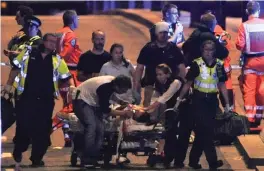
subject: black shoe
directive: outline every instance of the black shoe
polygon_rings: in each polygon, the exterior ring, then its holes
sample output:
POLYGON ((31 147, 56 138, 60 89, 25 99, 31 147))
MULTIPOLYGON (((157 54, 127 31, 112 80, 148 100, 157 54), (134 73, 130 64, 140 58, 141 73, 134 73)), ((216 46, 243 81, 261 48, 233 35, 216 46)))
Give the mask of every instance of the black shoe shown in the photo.
POLYGON ((215 163, 209 164, 209 168, 212 169, 216 169, 223 166, 223 161, 221 160, 216 161, 215 163))
POLYGON ((203 167, 199 164, 197 164, 189 163, 189 166, 194 169, 201 169, 203 167))
POLYGON ((169 162, 164 162, 163 165, 165 169, 169 169, 171 167, 171 163, 169 162))
POLYGON ((171 163, 173 160, 174 159, 170 157, 166 157, 166 155, 163 159, 163 164, 165 169, 169 169, 171 167, 171 163))
POLYGON ((20 163, 22 160, 22 153, 15 153, 17 154, 14 153, 12 154, 14 159, 17 163, 20 163))
POLYGON ((174 163, 174 167, 175 169, 179 169, 184 168, 185 164, 184 166, 184 163, 174 163))
POLYGON ((45 165, 46 164, 42 161, 37 161, 39 162, 33 161, 32 162, 31 168, 32 167, 44 167, 45 165))

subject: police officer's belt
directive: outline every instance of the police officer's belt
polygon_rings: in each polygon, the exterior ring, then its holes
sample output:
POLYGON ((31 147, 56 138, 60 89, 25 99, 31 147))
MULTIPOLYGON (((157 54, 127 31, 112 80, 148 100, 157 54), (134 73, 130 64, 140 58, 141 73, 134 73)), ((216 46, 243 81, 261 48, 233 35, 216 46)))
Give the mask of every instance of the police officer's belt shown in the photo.
POLYGON ((253 54, 245 54, 245 57, 251 58, 254 57, 259 57, 264 56, 264 52, 259 52, 261 53, 253 54))
POLYGON ((202 98, 211 98, 217 96, 218 93, 207 93, 201 92, 197 90, 194 90, 193 93, 194 96, 202 98))

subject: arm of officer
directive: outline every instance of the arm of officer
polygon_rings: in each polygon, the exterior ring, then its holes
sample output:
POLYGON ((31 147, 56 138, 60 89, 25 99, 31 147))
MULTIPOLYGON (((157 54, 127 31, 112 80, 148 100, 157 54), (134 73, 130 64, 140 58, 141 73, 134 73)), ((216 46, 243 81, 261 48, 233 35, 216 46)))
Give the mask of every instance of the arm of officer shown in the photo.
POLYGON ((218 71, 218 80, 219 78, 218 88, 221 93, 222 94, 226 104, 225 111, 227 110, 228 111, 230 107, 229 105, 229 101, 228 94, 225 83, 226 80, 227 82, 227 75, 224 69, 224 66, 222 65, 220 70, 218 70, 222 72, 219 73, 218 71))
POLYGON ((14 83, 15 79, 15 77, 19 74, 20 70, 23 60, 23 58, 27 50, 26 48, 25 50, 23 50, 16 58, 15 57, 11 63, 12 64, 12 68, 9 74, 7 82, 4 88, 4 90, 7 94, 8 93, 10 92, 12 88, 12 84, 14 83))
POLYGON ((59 79, 65 81, 67 81, 70 88, 71 87, 75 87, 75 85, 73 79, 69 70, 67 66, 67 65, 63 59, 61 59, 61 61, 58 67, 59 79))
POLYGON ((241 51, 243 51, 244 48, 246 44, 246 40, 245 31, 243 23, 239 26, 238 31, 238 36, 236 40, 236 48, 241 51))
POLYGON ((63 46, 62 44, 63 48, 61 52, 60 51, 60 56, 64 59, 70 56, 71 54, 72 53, 73 53, 75 45, 76 45, 76 38, 72 32, 68 32, 70 33, 66 33, 66 34, 63 41, 63 46))
POLYGON ((12 86, 13 82, 14 82, 15 78, 19 73, 20 69, 19 71, 19 68, 15 67, 13 67, 10 72, 9 75, 8 79, 6 84, 9 86, 12 86))

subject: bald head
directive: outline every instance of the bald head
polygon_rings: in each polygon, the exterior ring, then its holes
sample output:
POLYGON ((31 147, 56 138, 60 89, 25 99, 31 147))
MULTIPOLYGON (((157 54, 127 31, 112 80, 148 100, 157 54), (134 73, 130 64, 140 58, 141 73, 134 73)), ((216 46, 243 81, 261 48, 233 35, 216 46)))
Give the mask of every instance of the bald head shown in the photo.
POLYGON ((100 30, 95 30, 97 31, 93 31, 92 35, 92 39, 93 39, 97 36, 99 35, 104 36, 105 36, 105 33, 104 32, 100 30))
POLYGON ((252 15, 260 12, 260 4, 256 1, 249 1, 247 4, 247 9, 246 10, 248 14, 248 15, 252 15))
POLYGON ((95 31, 92 33, 92 41, 94 45, 94 49, 99 50, 97 51, 102 51, 104 47, 105 43, 105 33, 103 31, 99 30, 95 31))

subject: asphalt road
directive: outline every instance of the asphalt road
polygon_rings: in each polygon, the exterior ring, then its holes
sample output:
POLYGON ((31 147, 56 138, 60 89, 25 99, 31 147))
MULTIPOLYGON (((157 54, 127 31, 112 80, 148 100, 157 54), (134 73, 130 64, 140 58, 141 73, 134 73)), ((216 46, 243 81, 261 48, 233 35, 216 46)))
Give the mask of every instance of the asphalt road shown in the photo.
MULTIPOLYGON (((95 30, 100 29, 106 32, 106 44, 105 49, 109 50, 111 45, 116 42, 123 44, 125 48, 125 56, 135 64, 138 55, 140 50, 149 39, 148 29, 144 26, 130 20, 128 20, 120 16, 105 16, 80 16, 80 27, 76 32, 79 38, 80 45, 82 50, 86 51, 92 48, 91 39, 91 33, 95 30)), ((60 149, 63 145, 63 136, 61 130, 57 130, 52 136, 52 145, 44 159, 48 167, 43 169, 31 169, 26 166, 30 164, 29 158, 30 152, 25 152, 23 163, 25 166, 24 170, 76 170, 73 168, 69 168, 69 163, 70 149, 60 149)), ((233 146, 226 147, 221 147, 217 148, 219 158, 224 160, 225 164, 221 169, 226 170, 236 167, 236 169, 245 169, 246 167, 241 157, 233 146)), ((11 37, 19 28, 16 24, 14 17, 1 17, 1 32, 2 36, 1 43, 1 49, 6 48, 8 41, 11 37)), ((15 133, 14 126, 6 132, 5 135, 7 139, 3 141, 2 166, 5 168, 12 168, 13 161, 11 156, 12 146, 11 141, 15 133)), ((40 18, 43 24, 41 28, 43 33, 49 32, 53 32, 62 27, 62 23, 61 16, 49 16, 40 18)), ((129 156, 133 163, 132 167, 136 170, 138 169, 142 170, 142 165, 145 165, 146 157, 141 157, 129 156)), ((2 83, 6 82, 8 72, 9 68, 1 66, 1 79, 2 83)), ((54 112, 55 114, 61 107, 61 101, 57 101, 54 112)), ((208 167, 207 163, 203 155, 201 162, 204 167, 208 167)), ((1 61, 7 62, 7 59, 2 52, 1 61)), ((186 33, 189 35, 192 29, 186 29, 186 33)), ((148 168, 143 167, 144 170, 148 168)), ((232 20, 230 23, 234 23, 232 20)))

